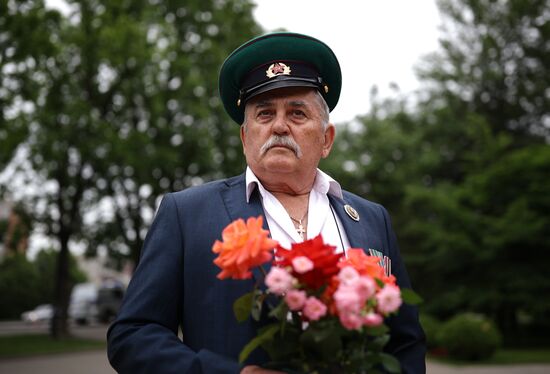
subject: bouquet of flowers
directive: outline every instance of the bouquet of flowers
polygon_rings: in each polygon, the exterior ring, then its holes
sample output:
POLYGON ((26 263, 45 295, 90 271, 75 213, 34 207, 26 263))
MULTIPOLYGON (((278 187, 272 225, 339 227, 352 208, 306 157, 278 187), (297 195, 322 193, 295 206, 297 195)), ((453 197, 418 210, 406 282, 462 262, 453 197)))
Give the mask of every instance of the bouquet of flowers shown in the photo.
POLYGON ((262 347, 269 355, 272 361, 265 367, 305 373, 319 372, 370 373, 382 365, 388 372, 400 372, 399 362, 392 356, 383 352, 383 348, 389 340, 389 332, 384 323, 384 318, 397 312, 404 299, 408 302, 415 302, 418 297, 409 290, 401 290, 396 284, 395 277, 385 272, 378 257, 366 255, 362 249, 348 249, 345 255, 335 252, 335 247, 324 243, 321 235, 301 243, 293 244, 290 249, 281 247, 278 242, 269 238, 269 232, 262 228, 263 220, 261 216, 233 222, 222 231, 222 241, 216 241, 212 249, 217 255, 214 263, 223 270, 218 275, 219 279, 247 279, 252 277, 252 270, 258 267, 265 276, 257 281, 252 291, 235 300, 234 309, 237 320, 244 321, 250 317, 259 320, 262 313, 267 312, 271 319, 243 349, 239 358, 242 363, 257 347, 262 347), (270 265, 270 269, 266 272, 264 265, 270 265), (276 250, 276 258, 271 254, 276 250))

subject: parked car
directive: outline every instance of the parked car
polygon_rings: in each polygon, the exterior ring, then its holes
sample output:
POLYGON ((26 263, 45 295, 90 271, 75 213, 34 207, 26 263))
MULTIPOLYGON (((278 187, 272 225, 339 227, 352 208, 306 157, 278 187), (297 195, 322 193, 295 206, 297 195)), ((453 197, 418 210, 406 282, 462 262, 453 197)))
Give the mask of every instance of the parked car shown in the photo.
POLYGON ((113 280, 104 282, 98 290, 96 306, 97 306, 97 316, 99 321, 103 323, 108 323, 115 318, 121 305, 125 289, 122 283, 113 280))
POLYGON ((38 305, 35 309, 21 313, 21 318, 24 322, 31 323, 45 322, 50 320, 53 316, 53 309, 52 305, 48 304, 41 304, 43 305, 38 305))
POLYGON ((124 293, 124 288, 121 282, 111 280, 103 282, 100 286, 92 283, 86 283, 78 284, 73 287, 69 309, 69 316, 78 324, 86 324, 95 321, 106 323, 110 322, 117 314, 121 304, 124 293))
MULTIPOLYGON (((106 324, 116 317, 121 304, 125 288, 121 282, 113 280, 103 282, 100 286, 93 283, 81 283, 74 286, 71 293, 70 302, 68 310, 68 316, 78 324, 82 325, 98 321, 106 324)), ((34 310, 24 312, 21 316, 22 320, 29 323, 46 322, 53 318, 53 306, 49 304, 38 305, 34 310)))
POLYGON ((71 295, 68 313, 70 318, 71 318, 78 324, 86 324, 96 320, 98 315, 97 306, 98 287, 92 283, 81 283, 75 285, 72 290, 71 295))

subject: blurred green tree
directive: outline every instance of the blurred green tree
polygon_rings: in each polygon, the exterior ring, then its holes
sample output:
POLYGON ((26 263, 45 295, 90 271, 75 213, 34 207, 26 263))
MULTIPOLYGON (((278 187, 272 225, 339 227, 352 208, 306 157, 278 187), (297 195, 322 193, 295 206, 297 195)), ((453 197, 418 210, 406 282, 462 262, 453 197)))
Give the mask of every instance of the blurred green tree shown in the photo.
MULTIPOLYGON (((52 303, 54 296, 56 277, 56 263, 58 254, 56 250, 49 248, 41 250, 37 253, 36 257, 32 262, 38 274, 39 283, 37 288, 40 295, 40 303, 52 303)), ((79 268, 75 257, 71 255, 69 258, 69 267, 68 276, 69 288, 72 289, 75 284, 86 282, 87 278, 86 274, 79 268)))
POLYGON ((11 159, 11 177, 6 178, 6 188, 14 199, 23 201, 44 233, 56 239, 59 247, 55 294, 56 316, 52 325, 53 336, 62 336, 68 333, 66 321, 69 295, 69 242, 83 240, 91 252, 103 247, 137 260, 146 229, 153 215, 160 194, 241 170, 238 129, 224 113, 217 95, 217 72, 224 56, 245 40, 261 31, 252 18, 252 5, 248 0, 198 1, 143 0, 128 2, 85 1, 66 1, 71 11, 67 15, 46 8, 43 1, 1 2, 0 16, 2 52, 0 66, 3 76, 0 86, 0 100, 2 100, 0 142, 11 150, 19 149, 18 156, 11 159))
POLYGON ((26 258, 24 254, 16 254, 4 258, 0 263, 0 319, 18 319, 23 311, 32 309, 40 303, 39 278, 37 270, 26 258))
POLYGON ((438 5, 444 20, 443 35, 440 40, 441 50, 427 58, 424 65, 419 67, 420 76, 430 83, 432 91, 427 98, 446 106, 450 101, 464 110, 476 112, 484 117, 494 132, 505 131, 512 133, 517 144, 528 142, 540 142, 550 137, 550 116, 548 112, 550 97, 547 90, 550 85, 549 56, 549 43, 550 35, 548 5, 547 0, 508 0, 504 1, 482 0, 438 0, 438 5))
MULTIPOLYGON (((33 261, 29 261, 23 253, 7 254, 0 262, 0 319, 18 319, 22 312, 32 309, 40 304, 51 304, 54 299, 57 252, 51 248, 39 252, 33 261)), ((69 256, 69 283, 71 289, 75 284, 87 281, 86 275, 79 268, 74 256, 69 256)))
POLYGON ((526 336, 549 333, 550 326, 541 311, 549 308, 548 300, 539 296, 550 292, 550 282, 544 279, 544 268, 550 264, 549 216, 550 164, 548 101, 548 23, 550 15, 540 0, 516 1, 453 0, 439 2, 440 8, 447 17, 441 51, 429 57, 419 69, 425 84, 414 103, 403 99, 379 100, 373 90, 371 111, 354 122, 340 127, 331 159, 324 161, 324 167, 346 187, 370 199, 384 204, 391 212, 413 283, 426 301, 423 307, 438 317, 447 317, 461 311, 483 312, 496 320, 508 344, 521 344, 526 336))

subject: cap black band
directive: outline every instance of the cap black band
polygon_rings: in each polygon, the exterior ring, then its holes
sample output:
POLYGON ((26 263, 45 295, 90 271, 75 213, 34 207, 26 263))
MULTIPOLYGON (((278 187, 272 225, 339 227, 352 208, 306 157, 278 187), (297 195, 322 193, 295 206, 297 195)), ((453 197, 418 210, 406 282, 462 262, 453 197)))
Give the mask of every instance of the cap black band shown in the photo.
POLYGON ((272 61, 261 65, 253 70, 244 77, 239 94, 239 105, 243 105, 249 99, 259 94, 275 88, 294 86, 310 87, 318 89, 323 95, 327 92, 323 85, 323 80, 319 75, 318 71, 312 65, 299 61, 288 61, 272 61))

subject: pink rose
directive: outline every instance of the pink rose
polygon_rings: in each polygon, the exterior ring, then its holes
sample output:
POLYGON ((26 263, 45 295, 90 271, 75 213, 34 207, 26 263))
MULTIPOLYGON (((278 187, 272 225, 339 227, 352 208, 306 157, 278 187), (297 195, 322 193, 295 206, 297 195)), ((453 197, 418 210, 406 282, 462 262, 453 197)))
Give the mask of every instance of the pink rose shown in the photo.
POLYGON ((376 283, 373 278, 366 276, 361 276, 354 284, 355 289, 363 303, 368 299, 372 297, 375 293, 377 288, 376 283))
POLYGON ((347 286, 341 283, 333 297, 339 314, 358 313, 363 306, 363 304, 359 294, 353 286, 347 286))
POLYGON ((304 256, 299 256, 292 259, 292 264, 294 271, 295 271, 300 274, 303 274, 313 269, 314 267, 314 263, 308 258, 304 256))
POLYGON ((377 303, 377 307, 378 311, 384 314, 391 313, 395 311, 401 306, 402 302, 399 286, 398 288, 396 285, 386 284, 383 289, 380 290, 376 296, 377 303))
POLYGON ((345 266, 345 267, 341 269, 338 275, 339 280, 344 284, 346 285, 350 285, 356 282, 359 278, 359 273, 353 267, 349 266, 345 266))
POLYGON ((265 283, 268 287, 269 291, 277 295, 281 295, 291 288, 294 279, 285 269, 277 267, 272 267, 267 275, 265 279, 265 283))
POLYGON ((363 318, 363 324, 366 326, 371 327, 375 327, 381 325, 383 322, 383 317, 379 314, 372 312, 366 314, 363 318))
POLYGON ((306 292, 299 290, 290 290, 286 293, 285 297, 285 301, 288 306, 290 310, 295 311, 301 310, 305 304, 306 298, 307 297, 306 292))
POLYGON ((362 326, 363 322, 360 316, 354 313, 350 313, 348 314, 341 314, 339 317, 341 323, 346 329, 351 330, 358 329, 362 326))
POLYGON ((327 308, 325 304, 324 304, 318 299, 312 296, 306 300, 303 311, 304 316, 308 318, 309 320, 314 321, 319 319, 324 316, 327 312, 327 308))

